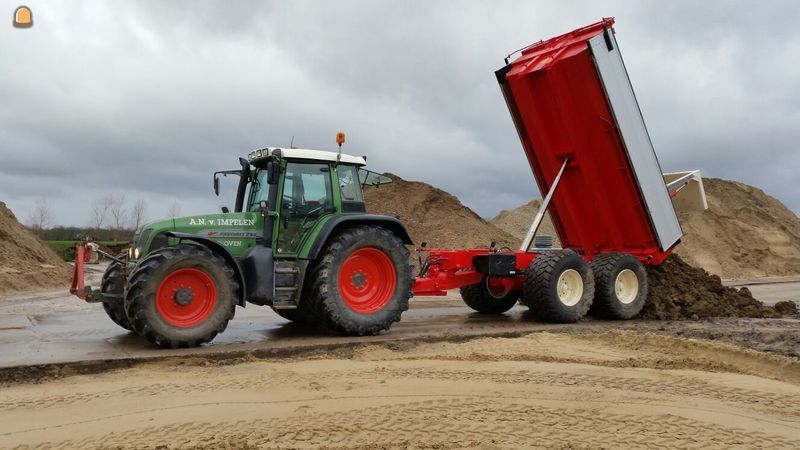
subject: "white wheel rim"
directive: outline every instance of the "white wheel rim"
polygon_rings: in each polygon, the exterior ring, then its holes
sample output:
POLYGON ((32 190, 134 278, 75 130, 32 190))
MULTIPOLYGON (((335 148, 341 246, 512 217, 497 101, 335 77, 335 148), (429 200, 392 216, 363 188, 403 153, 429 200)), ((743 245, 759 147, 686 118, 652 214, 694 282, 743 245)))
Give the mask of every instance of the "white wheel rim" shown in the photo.
POLYGON ((616 296, 619 301, 624 304, 631 304, 636 298, 639 291, 639 280, 635 273, 629 269, 624 269, 617 274, 614 287, 616 296))
POLYGON ((583 280, 579 272, 573 269, 568 269, 563 272, 560 275, 557 282, 557 294, 560 301, 567 306, 574 306, 579 302, 583 294, 583 280))

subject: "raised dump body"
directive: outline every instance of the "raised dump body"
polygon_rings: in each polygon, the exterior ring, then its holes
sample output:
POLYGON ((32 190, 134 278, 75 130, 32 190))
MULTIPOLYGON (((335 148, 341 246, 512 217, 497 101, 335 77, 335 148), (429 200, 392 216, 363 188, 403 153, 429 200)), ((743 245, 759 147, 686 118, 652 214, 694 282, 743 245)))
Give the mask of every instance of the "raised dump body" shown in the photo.
POLYGON ((597 253, 616 252, 629 253, 647 264, 659 264, 680 240, 682 232, 617 44, 612 26, 615 20, 609 18, 560 36, 536 43, 522 50, 520 56, 499 70, 496 74, 535 178, 542 193, 550 190, 564 162, 568 160, 561 179, 549 204, 549 211, 563 247, 575 249, 590 260, 597 253))

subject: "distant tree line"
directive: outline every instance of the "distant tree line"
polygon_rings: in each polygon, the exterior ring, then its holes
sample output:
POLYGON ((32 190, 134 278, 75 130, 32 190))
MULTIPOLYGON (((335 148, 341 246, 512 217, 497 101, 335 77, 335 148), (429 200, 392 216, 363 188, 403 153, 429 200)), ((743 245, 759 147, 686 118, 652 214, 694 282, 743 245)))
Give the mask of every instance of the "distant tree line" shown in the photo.
POLYGON ((96 229, 88 227, 75 227, 58 226, 40 230, 36 233, 42 240, 49 241, 60 241, 83 240, 88 236, 94 241, 131 241, 136 229, 125 228, 119 229, 108 229, 106 228, 96 229))
MULTIPOLYGON (((139 199, 133 202, 129 202, 125 195, 112 193, 93 201, 90 214, 87 218, 88 226, 84 227, 75 227, 55 226, 55 221, 51 207, 47 199, 43 198, 37 201, 29 213, 26 224, 31 231, 44 240, 72 240, 83 239, 88 236, 97 241, 119 240, 126 241, 131 239, 135 231, 146 223, 147 205, 143 199, 139 199)), ((180 213, 180 204, 176 201, 169 205, 166 216, 172 218, 178 217, 180 213)))

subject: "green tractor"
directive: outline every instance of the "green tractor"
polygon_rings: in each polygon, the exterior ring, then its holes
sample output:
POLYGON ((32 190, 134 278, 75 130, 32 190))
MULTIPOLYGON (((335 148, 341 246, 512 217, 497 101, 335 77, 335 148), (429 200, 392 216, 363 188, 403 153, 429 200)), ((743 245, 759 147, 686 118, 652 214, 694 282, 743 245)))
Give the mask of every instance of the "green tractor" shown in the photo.
POLYGON ((296 149, 259 149, 240 159, 240 169, 214 173, 214 190, 219 196, 219 175, 239 177, 234 212, 224 208, 221 213, 164 220, 147 224, 135 233, 133 245, 127 253, 116 257, 105 272, 100 290, 83 287, 82 267, 76 263, 74 293, 85 300, 101 302, 111 319, 124 328, 136 332, 157 345, 170 348, 196 346, 211 341, 234 316, 235 307, 249 303, 272 307, 279 315, 294 322, 317 323, 330 330, 349 335, 372 335, 388 329, 407 310, 413 282, 408 248, 412 240, 401 222, 393 217, 366 214, 362 186, 389 183, 390 178, 365 170, 366 158, 341 154, 342 136, 337 136, 341 152, 296 149))

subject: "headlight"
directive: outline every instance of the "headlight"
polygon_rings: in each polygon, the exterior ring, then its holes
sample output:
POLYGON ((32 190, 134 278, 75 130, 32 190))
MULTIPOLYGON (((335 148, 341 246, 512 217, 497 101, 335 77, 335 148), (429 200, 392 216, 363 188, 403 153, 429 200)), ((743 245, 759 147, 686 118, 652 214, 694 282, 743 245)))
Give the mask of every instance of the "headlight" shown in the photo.
POLYGON ((133 257, 134 252, 134 248, 132 247, 128 249, 128 255, 129 259, 134 259, 134 255, 133 257))
POLYGON ((140 255, 140 248, 135 248, 133 252, 134 259, 138 259, 140 255))

